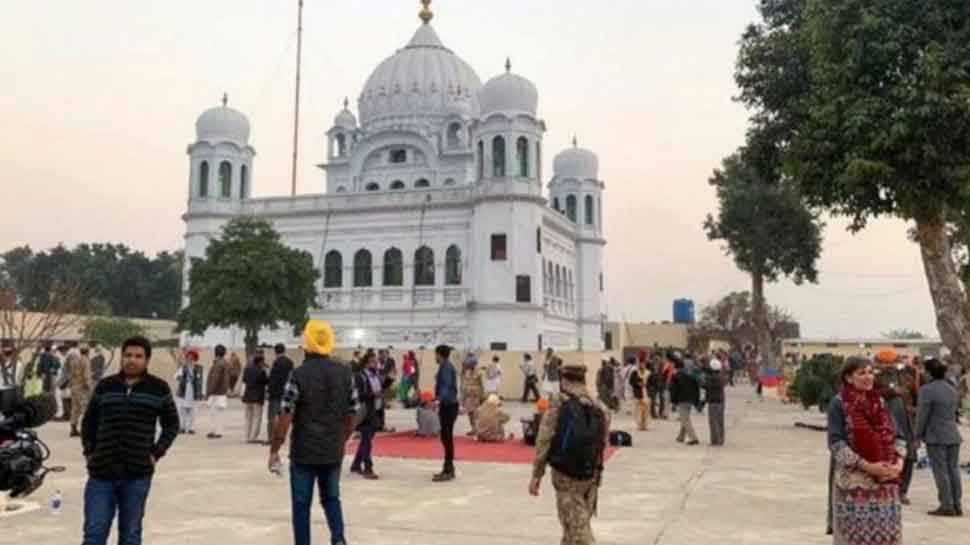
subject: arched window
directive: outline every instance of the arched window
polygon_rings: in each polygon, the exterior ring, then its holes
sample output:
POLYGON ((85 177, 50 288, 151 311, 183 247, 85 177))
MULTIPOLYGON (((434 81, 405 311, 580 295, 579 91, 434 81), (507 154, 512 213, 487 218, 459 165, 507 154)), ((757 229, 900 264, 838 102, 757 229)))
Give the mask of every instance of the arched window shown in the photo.
POLYGON ((537 174, 536 178, 541 181, 542 179, 542 153, 541 142, 537 140, 536 145, 536 162, 537 174))
POLYGON ((403 181, 399 180, 396 180, 391 183, 390 188, 392 190, 402 190, 406 187, 403 181))
POLYGON ((383 286, 403 286, 403 256, 401 251, 396 248, 391 248, 386 251, 384 255, 383 272, 383 286))
POLYGON ((435 285, 434 255, 433 251, 428 246, 423 246, 415 252, 414 265, 414 282, 416 286, 431 286, 435 285))
POLYGON ((430 186, 430 182, 426 179, 420 179, 415 182, 415 188, 429 188, 430 186))
POLYGON ((556 264, 555 268, 555 272, 554 283, 555 281, 554 292, 556 297, 562 297, 562 279, 560 266, 556 264))
POLYGON ((345 193, 347 192, 347 188, 344 186, 338 186, 336 190, 336 193, 345 193))
POLYGON ((456 180, 453 178, 448 178, 444 181, 443 185, 446 186, 452 186, 456 185, 456 180))
POLYGON ((459 134, 461 130, 461 124, 456 122, 449 125, 447 132, 446 142, 447 148, 451 149, 458 148, 460 144, 459 134))
POLYGON ((242 165, 240 172, 240 199, 243 200, 248 198, 249 189, 248 184, 248 169, 246 165, 242 165))
POLYGON ((199 198, 207 198, 209 187, 209 165, 207 161, 203 161, 200 166, 199 175, 199 198))
POLYGON ((543 257, 542 262, 543 288, 544 293, 548 295, 549 291, 549 277, 548 270, 546 265, 546 261, 543 257))
POLYGON ((495 136, 492 142, 493 177, 504 177, 506 174, 506 152, 505 139, 501 136, 495 136))
POLYGON ((587 195, 584 200, 585 200, 584 213, 585 211, 585 223, 588 225, 594 225, 594 199, 591 195, 587 195))
POLYGON ((338 288, 342 287, 342 271, 343 273, 342 256, 338 251, 332 250, 326 254, 324 269, 324 288, 338 288))
POLYGON ((483 141, 479 141, 477 147, 477 179, 480 180, 484 178, 484 145, 483 141))
POLYGON ((553 206, 554 210, 559 211, 561 211, 561 207, 560 202, 558 197, 553 198, 553 206))
POLYGON ((354 287, 371 287, 373 284, 372 254, 366 249, 362 249, 357 251, 354 257, 354 287))
POLYGON ((337 155, 339 157, 344 157, 346 154, 346 137, 343 133, 336 135, 336 139, 337 155))
POLYGON ((462 281, 462 272, 461 249, 456 245, 452 245, 447 249, 446 256, 446 285, 461 285, 462 281))
POLYGON ((523 177, 529 177, 529 145, 528 141, 525 137, 521 137, 517 140, 516 149, 516 161, 518 169, 518 176, 523 177))
POLYGON ((372 183, 368 183, 365 187, 365 190, 371 192, 380 190, 380 185, 374 182, 370 182, 372 183))
POLYGON ((576 222, 577 220, 577 200, 575 195, 568 195, 566 199, 566 215, 571 221, 576 222))
POLYGON ((232 171, 232 167, 230 163, 224 160, 220 165, 219 170, 220 196, 223 198, 231 198, 232 171))

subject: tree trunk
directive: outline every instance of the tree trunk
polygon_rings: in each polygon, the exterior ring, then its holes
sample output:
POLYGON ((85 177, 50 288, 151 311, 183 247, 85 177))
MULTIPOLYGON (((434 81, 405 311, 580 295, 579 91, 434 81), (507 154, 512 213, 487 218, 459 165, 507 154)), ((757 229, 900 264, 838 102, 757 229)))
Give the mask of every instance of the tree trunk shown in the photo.
POLYGON ((258 349, 258 328, 247 328, 245 334, 245 340, 244 338, 246 356, 244 365, 247 365, 255 355, 258 349))
POLYGON ((968 314, 967 302, 953 258, 942 214, 916 219, 917 237, 931 296, 935 309, 937 325, 942 341, 956 361, 963 365, 970 361, 970 320, 968 314))
POLYGON ((755 270, 752 274, 752 315, 757 348, 762 360, 760 365, 764 368, 776 368, 775 348, 770 331, 767 315, 767 308, 764 297, 764 278, 760 271, 755 270))

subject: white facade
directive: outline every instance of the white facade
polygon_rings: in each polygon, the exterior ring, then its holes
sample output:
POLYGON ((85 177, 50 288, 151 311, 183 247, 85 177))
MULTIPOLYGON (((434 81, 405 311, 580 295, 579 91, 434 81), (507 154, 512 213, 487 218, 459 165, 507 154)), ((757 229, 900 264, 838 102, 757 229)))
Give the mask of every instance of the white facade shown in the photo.
MULTIPOLYGON (((319 306, 310 315, 332 321, 340 347, 363 345, 415 347, 443 342, 468 348, 528 350, 549 347, 595 351, 603 349, 602 206, 603 182, 599 180, 596 155, 575 146, 556 156, 548 199, 543 195, 541 157, 545 123, 537 116, 538 93, 532 82, 507 70, 483 85, 473 69, 443 45, 428 20, 423 23, 407 45, 377 66, 358 97, 359 124, 346 101, 327 134, 326 161, 319 166, 326 174, 326 193, 293 197, 250 199, 254 150, 248 145, 249 122, 225 104, 205 112, 197 123, 197 142, 189 146, 190 166, 186 240, 187 257, 204 257, 206 246, 231 217, 251 214, 271 221, 287 245, 309 252, 320 269, 319 306)), ((230 330, 210 330, 204 337, 183 340, 198 345, 241 345, 242 333, 230 330)), ((299 342, 288 326, 261 334, 262 342, 299 342)))

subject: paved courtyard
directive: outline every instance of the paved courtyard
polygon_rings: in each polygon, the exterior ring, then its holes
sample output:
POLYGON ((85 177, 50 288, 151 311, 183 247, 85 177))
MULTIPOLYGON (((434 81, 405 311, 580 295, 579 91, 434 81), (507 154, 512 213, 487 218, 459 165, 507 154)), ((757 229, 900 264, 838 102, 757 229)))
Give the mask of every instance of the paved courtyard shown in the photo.
MULTIPOLYGON (((674 443, 675 421, 658 421, 649 432, 634 432, 635 447, 621 450, 609 463, 594 529, 601 545, 639 544, 690 545, 709 543, 745 545, 795 543, 802 545, 831 543, 824 533, 827 455, 822 433, 792 427, 795 421, 822 423, 821 415, 770 401, 752 403, 750 388, 741 387, 729 393, 727 446, 718 450, 706 446, 688 447, 674 443)), ((440 468, 440 462, 378 459, 375 467, 383 479, 373 482, 345 475, 342 493, 349 542, 354 545, 403 544, 426 545, 517 545, 558 543, 559 533, 552 490, 547 478, 539 500, 527 496, 528 465, 458 464, 459 480, 448 484, 432 484, 429 476, 440 468)), ((267 448, 241 443, 242 411, 237 401, 227 416, 231 424, 224 440, 208 441, 202 436, 181 436, 157 472, 146 516, 145 543, 152 545, 273 545, 290 543, 288 482, 269 475, 265 468, 267 448)), ((65 424, 51 424, 41 430, 55 453, 53 463, 69 466, 65 473, 50 476, 44 489, 30 500, 46 504, 55 488, 63 490, 65 501, 63 515, 53 517, 46 505, 29 512, 0 518, 0 541, 4 544, 61 545, 80 542, 84 473, 78 442, 68 439, 65 424)), ((924 513, 935 506, 935 492, 929 470, 918 470, 905 517, 906 543, 950 545, 966 542, 970 519, 930 519, 924 513)), ((400 430, 413 427, 413 412, 393 410, 390 422, 400 430)), ((315 512, 314 542, 329 543, 321 509, 315 512)), ((530 409, 513 402, 509 407, 515 421, 530 409)), ((631 417, 624 415, 617 419, 618 428, 633 430, 631 417)), ((705 418, 694 418, 702 440, 707 438, 705 418)), ((461 417, 460 431, 467 431, 467 419, 461 417)))

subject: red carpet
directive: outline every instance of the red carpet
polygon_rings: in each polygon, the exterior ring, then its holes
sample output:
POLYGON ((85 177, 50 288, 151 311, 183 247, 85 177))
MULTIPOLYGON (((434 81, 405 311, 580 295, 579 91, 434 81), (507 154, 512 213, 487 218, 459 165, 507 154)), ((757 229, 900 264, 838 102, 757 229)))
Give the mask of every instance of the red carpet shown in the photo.
MULTIPOLYGON (((478 442, 471 438, 455 436, 456 460, 463 462, 476 462, 522 464, 533 464, 535 448, 525 444, 520 438, 500 443, 490 443, 478 442)), ((414 435, 414 430, 385 435, 380 434, 375 438, 372 456, 377 457, 434 460, 443 458, 443 450, 439 438, 421 438, 414 435)), ((347 446, 347 454, 355 454, 358 441, 351 441, 347 446)), ((608 447, 605 457, 608 461, 616 451, 616 447, 608 447)))

